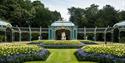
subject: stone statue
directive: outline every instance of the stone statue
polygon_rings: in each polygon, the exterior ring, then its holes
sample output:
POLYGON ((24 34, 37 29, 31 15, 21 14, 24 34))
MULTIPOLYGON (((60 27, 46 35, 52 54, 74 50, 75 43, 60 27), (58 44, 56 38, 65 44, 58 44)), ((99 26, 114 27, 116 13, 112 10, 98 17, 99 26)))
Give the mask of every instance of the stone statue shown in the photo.
POLYGON ((42 36, 38 36, 38 39, 41 40, 42 38, 42 36))
POLYGON ((66 36, 65 32, 62 32, 62 35, 61 40, 66 40, 66 36))

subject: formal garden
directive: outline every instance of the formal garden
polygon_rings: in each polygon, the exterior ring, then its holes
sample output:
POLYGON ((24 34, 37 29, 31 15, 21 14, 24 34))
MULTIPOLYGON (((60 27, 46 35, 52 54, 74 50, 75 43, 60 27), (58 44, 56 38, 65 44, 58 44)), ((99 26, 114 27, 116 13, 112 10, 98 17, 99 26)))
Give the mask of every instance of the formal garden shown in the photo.
POLYGON ((124 43, 114 43, 110 42, 106 44, 103 42, 96 42, 87 40, 35 40, 31 42, 22 42, 4 43, 0 43, 0 62, 3 63, 125 63, 125 47, 124 43), (88 41, 88 43, 86 42, 88 41))
POLYGON ((125 1, 120 0, 116 1, 112 0, 106 1, 108 0, 83 0, 32 0, 0 0, 0 63, 125 63, 125 8, 124 3, 125 1))

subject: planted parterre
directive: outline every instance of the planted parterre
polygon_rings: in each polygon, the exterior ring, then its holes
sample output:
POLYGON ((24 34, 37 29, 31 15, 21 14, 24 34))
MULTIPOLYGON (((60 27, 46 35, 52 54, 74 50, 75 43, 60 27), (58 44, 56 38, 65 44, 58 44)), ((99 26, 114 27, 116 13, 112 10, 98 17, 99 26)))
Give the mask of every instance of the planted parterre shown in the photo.
POLYGON ((112 45, 90 45, 86 46, 81 49, 78 50, 75 54, 79 60, 84 60, 95 61, 101 63, 125 63, 125 45, 121 44, 114 44, 112 45))
POLYGON ((0 45, 0 63, 21 63, 26 61, 39 60, 44 60, 48 57, 49 53, 49 51, 42 48, 38 46, 34 45, 20 44, 4 44, 0 45))
MULTIPOLYGON (((39 43, 41 46, 49 48, 78 48, 83 46, 84 44, 77 40, 43 40, 45 41, 41 40, 36 41, 35 43, 39 43)), ((34 41, 32 42, 34 43, 34 41)))

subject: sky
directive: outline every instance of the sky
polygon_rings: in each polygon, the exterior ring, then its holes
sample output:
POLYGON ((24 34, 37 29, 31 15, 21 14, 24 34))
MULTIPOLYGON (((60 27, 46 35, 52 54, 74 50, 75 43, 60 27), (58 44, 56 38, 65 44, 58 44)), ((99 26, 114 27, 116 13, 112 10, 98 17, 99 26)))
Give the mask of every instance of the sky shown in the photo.
MULTIPOLYGON (((45 6, 45 7, 49 8, 49 10, 55 11, 55 10, 61 13, 61 15, 63 19, 68 21, 70 16, 67 9, 73 7, 85 8, 91 6, 89 5, 94 4, 99 5, 99 8, 104 8, 102 7, 106 5, 110 5, 114 7, 116 8, 114 9, 121 10, 125 10, 125 0, 38 0, 41 1, 45 6)), ((33 1, 35 0, 31 0, 33 1)))

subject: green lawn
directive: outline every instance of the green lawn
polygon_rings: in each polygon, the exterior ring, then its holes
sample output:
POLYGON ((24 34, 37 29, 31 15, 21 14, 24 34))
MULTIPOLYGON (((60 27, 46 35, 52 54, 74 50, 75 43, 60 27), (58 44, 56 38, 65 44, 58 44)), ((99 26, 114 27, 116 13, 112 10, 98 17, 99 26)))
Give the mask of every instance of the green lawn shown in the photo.
POLYGON ((87 61, 79 62, 75 56, 74 53, 77 49, 49 49, 49 50, 51 53, 47 60, 45 61, 38 61, 24 62, 27 63, 97 63, 95 62, 91 62, 87 61))

